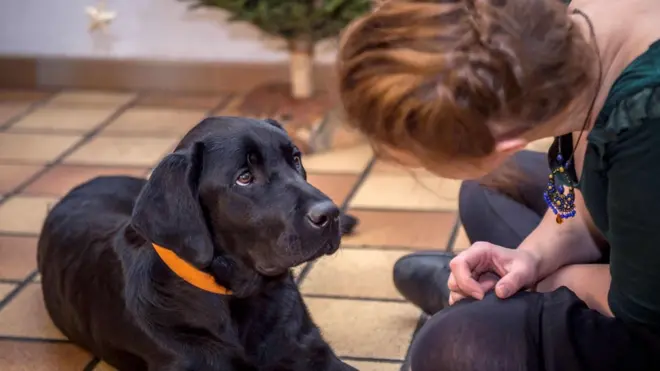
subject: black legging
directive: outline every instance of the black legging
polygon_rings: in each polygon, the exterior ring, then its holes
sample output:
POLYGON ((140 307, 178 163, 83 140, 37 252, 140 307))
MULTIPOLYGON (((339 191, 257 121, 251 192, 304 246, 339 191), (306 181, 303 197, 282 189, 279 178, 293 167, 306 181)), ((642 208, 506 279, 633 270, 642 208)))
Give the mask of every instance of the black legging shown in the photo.
POLYGON ((512 165, 516 167, 522 174, 523 181, 517 187, 518 201, 485 186, 476 181, 466 181, 462 183, 459 196, 459 208, 460 218, 469 240, 473 242, 478 241, 487 241, 504 247, 515 248, 536 228, 548 208, 543 198, 543 193, 548 181, 549 169, 545 154, 539 152, 521 151, 514 156, 512 165))
MULTIPOLYGON (((506 300, 500 300, 490 291, 482 301, 467 299, 437 313, 425 324, 416 337, 411 350, 411 371, 562 371, 649 370, 658 368, 660 349, 657 340, 642 329, 633 328, 590 309, 572 292, 564 287, 550 293, 521 292, 506 300)), ((472 181, 463 182, 459 202, 460 217, 470 241, 486 241, 514 249, 537 226, 547 208, 542 195, 547 183, 549 171, 545 155, 540 153, 525 151, 514 156, 515 165, 525 173, 524 181, 519 184, 517 191, 519 201, 472 181)))

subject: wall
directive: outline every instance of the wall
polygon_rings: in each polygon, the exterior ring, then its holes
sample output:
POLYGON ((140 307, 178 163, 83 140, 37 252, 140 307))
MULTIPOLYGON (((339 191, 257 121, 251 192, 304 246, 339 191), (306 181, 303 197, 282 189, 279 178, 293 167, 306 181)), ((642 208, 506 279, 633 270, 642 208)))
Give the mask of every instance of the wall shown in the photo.
MULTIPOLYGON (((176 0, 106 0, 107 9, 119 12, 117 17, 109 27, 106 34, 92 34, 88 32, 89 19, 85 11, 85 7, 98 4, 97 0, 0 0, 0 55, 15 55, 35 57, 165 60, 177 61, 275 63, 287 61, 287 54, 282 49, 281 42, 266 38, 249 24, 228 24, 226 15, 218 11, 205 9, 189 11, 186 4, 176 0)), ((331 63, 334 58, 334 41, 319 45, 317 58, 319 62, 331 63)))

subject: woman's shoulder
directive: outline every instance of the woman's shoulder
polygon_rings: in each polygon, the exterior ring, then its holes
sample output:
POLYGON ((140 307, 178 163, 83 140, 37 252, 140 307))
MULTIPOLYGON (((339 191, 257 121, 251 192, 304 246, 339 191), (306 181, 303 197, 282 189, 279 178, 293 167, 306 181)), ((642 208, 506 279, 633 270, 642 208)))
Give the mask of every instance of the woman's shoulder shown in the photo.
POLYGON ((649 119, 660 119, 660 80, 656 85, 643 88, 634 94, 623 99, 618 102, 603 125, 603 130, 614 139, 622 132, 638 128, 648 122, 649 119))
POLYGON ((622 132, 637 128, 645 123, 649 119, 655 118, 660 119, 660 39, 649 47, 647 51, 638 57, 622 72, 613 85, 602 109, 589 136, 589 141, 598 145, 604 145, 616 140, 622 132))

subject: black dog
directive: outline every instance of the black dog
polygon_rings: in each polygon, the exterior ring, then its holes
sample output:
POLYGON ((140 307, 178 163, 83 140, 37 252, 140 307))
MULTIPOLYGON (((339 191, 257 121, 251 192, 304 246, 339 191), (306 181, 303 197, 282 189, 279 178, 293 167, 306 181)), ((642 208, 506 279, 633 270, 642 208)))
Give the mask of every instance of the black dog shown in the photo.
POLYGON ((99 177, 75 188, 56 205, 46 219, 38 246, 38 260, 46 306, 56 326, 74 342, 121 370, 134 371, 251 371, 347 371, 355 369, 339 360, 325 341, 310 317, 290 272, 290 268, 336 251, 340 242, 340 229, 349 232, 357 221, 343 213, 321 192, 306 182, 306 175, 299 154, 280 125, 271 120, 262 121, 235 117, 206 118, 185 136, 173 153, 164 158, 147 181, 129 177, 99 177), (228 295, 206 291, 183 280, 157 252, 153 244, 161 246, 190 264, 201 274, 210 274, 214 282, 231 291, 228 295))

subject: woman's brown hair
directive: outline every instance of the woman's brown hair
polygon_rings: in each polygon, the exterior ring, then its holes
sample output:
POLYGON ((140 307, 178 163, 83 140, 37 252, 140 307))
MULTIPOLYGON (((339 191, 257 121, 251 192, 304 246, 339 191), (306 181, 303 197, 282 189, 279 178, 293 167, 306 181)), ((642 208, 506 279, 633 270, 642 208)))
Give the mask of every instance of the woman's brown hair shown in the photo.
POLYGON ((415 153, 423 160, 434 161, 450 158, 476 159, 492 152, 497 139, 516 136, 560 113, 578 94, 582 94, 593 78, 594 52, 568 14, 566 6, 559 0, 389 0, 381 3, 375 10, 352 23, 343 33, 338 60, 341 99, 350 123, 376 144, 415 153), (493 121, 502 122, 496 130, 490 125, 493 121))

